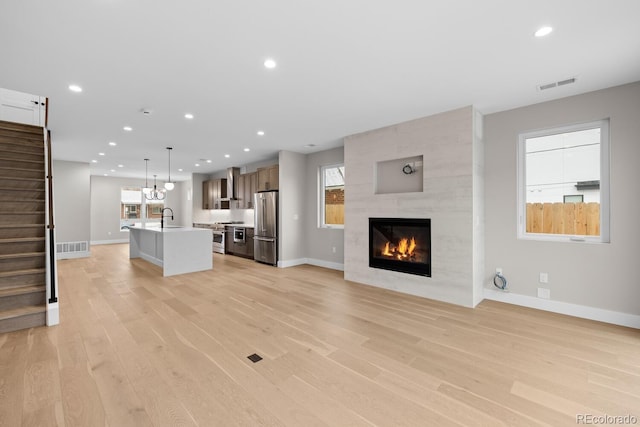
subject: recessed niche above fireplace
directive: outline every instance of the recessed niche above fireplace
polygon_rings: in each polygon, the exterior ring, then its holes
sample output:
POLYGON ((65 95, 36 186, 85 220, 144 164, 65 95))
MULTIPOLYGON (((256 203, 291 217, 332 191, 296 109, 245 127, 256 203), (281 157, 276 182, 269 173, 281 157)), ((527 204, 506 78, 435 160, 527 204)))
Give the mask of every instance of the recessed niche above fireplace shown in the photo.
POLYGON ((377 162, 375 167, 374 194, 389 194, 419 192, 423 192, 423 155, 377 162))
POLYGON ((410 218, 369 218, 369 267, 431 277, 431 242, 430 219, 410 218))

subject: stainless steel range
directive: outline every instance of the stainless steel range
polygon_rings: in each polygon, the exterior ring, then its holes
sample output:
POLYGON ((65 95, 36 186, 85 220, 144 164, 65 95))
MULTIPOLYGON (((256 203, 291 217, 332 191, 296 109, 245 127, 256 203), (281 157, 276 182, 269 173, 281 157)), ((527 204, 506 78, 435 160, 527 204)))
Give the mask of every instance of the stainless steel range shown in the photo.
POLYGON ((229 221, 227 222, 220 222, 203 224, 201 223, 194 223, 194 227, 204 228, 208 228, 212 230, 213 239, 212 242, 212 252, 224 254, 225 252, 225 242, 226 226, 233 224, 241 223, 241 221, 229 221))
POLYGON ((225 252, 225 234, 226 232, 225 225, 221 223, 216 223, 211 226, 213 236, 212 249, 213 252, 224 254, 225 252))

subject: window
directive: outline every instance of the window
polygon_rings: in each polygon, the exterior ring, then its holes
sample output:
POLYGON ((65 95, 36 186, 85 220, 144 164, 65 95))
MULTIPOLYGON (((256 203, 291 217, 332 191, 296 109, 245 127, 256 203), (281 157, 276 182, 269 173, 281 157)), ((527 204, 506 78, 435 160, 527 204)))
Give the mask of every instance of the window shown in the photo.
POLYGON ((319 226, 323 228, 344 228, 344 175, 345 169, 343 164, 338 165, 324 166, 320 167, 320 198, 319 226))
POLYGON ((127 231, 132 226, 138 226, 145 224, 148 226, 160 225, 161 212, 164 206, 163 201, 151 200, 147 200, 140 187, 121 187, 121 194, 120 221, 120 227, 121 231, 127 231))
POLYGON ((518 149, 518 237, 526 239, 568 241, 609 242, 609 131, 608 120, 520 134, 518 149))

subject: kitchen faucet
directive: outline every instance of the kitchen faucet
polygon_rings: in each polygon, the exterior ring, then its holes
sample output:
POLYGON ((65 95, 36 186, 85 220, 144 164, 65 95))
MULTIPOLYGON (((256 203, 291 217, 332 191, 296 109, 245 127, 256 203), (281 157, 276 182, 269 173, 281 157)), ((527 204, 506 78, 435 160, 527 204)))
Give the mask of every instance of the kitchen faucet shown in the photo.
POLYGON ((173 210, 172 209, 167 207, 168 208, 163 208, 162 211, 161 224, 161 228, 165 227, 164 226, 164 220, 165 216, 164 214, 165 210, 169 210, 171 213, 170 217, 172 221, 174 219, 173 212, 173 210))

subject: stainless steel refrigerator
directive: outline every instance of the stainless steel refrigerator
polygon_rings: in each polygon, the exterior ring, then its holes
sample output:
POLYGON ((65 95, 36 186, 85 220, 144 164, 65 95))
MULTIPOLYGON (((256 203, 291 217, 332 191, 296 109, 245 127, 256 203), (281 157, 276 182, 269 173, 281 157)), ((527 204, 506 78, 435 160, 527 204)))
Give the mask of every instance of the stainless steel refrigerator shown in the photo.
POLYGON ((273 265, 277 265, 278 225, 278 191, 266 191, 254 193, 254 215, 255 219, 254 230, 254 260, 273 265))

